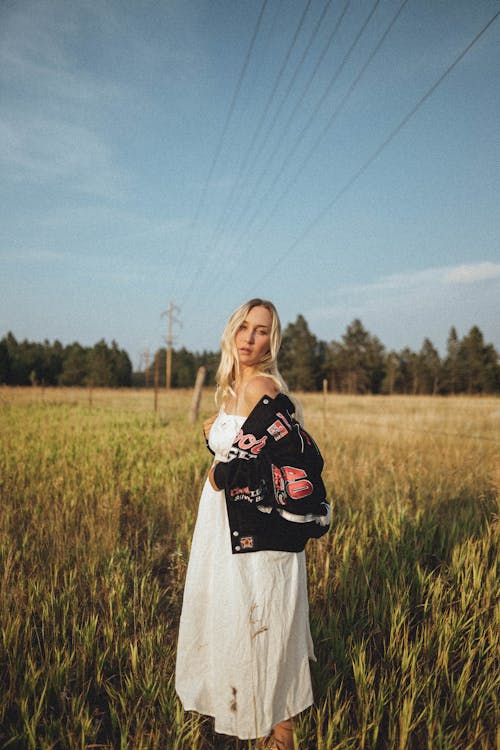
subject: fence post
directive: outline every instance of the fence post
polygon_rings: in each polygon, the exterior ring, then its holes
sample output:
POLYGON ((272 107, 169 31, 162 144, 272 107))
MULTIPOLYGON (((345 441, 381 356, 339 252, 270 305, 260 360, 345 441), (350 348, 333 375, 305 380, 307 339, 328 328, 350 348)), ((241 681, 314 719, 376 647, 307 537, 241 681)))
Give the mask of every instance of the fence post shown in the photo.
POLYGON ((201 397, 202 389, 206 373, 206 367, 201 366, 198 370, 195 383, 192 403, 189 418, 190 423, 193 424, 197 421, 200 401, 201 397))
POLYGON ((154 381, 154 411, 156 416, 158 405, 158 397, 159 375, 159 354, 157 351, 155 357, 154 381))
POLYGON ((327 399, 328 385, 328 381, 325 377, 322 382, 323 386, 323 440, 326 440, 326 435, 327 413, 327 399))

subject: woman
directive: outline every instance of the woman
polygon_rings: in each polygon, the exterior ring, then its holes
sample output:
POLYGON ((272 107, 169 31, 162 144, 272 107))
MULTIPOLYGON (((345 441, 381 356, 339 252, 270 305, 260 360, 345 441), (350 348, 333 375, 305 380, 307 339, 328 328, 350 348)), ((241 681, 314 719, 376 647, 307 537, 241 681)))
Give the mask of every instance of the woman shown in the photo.
POLYGON ((267 737, 260 746, 290 750, 294 747, 292 717, 313 703, 309 659, 315 659, 309 627, 304 547, 306 539, 326 532, 329 520, 321 477, 322 459, 312 439, 292 417, 293 405, 285 394, 286 387, 276 365, 281 338, 279 317, 272 303, 255 298, 234 311, 223 333, 216 399, 220 412, 204 424, 204 432, 215 459, 203 490, 189 560, 180 625, 176 671, 176 689, 185 709, 215 717, 215 731, 245 739, 267 737))

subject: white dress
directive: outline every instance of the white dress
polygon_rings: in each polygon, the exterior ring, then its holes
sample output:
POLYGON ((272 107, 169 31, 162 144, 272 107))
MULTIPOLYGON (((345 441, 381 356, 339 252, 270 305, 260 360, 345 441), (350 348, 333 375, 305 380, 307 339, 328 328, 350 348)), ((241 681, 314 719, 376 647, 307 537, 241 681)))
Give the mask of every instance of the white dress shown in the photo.
MULTIPOLYGON (((309 659, 315 659, 310 631, 306 578, 305 552, 261 551, 242 554, 232 554, 224 493, 214 491, 207 480, 202 492, 188 566, 179 631, 175 686, 184 708, 214 717, 216 732, 248 739, 266 736, 277 723, 295 715, 313 703, 309 659)), ((227 414, 221 410, 210 431, 209 442, 217 460, 227 460, 227 452, 244 420, 241 416, 227 414)))

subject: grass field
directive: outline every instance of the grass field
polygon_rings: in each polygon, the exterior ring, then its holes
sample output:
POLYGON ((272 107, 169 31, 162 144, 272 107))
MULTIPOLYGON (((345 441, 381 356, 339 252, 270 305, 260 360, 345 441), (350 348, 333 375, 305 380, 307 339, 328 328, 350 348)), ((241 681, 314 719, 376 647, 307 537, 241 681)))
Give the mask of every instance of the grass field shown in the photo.
MULTIPOLYGON (((85 389, 0 388, 0 748, 96 748, 201 750, 250 747, 247 743, 214 734, 211 720, 182 712, 173 687, 176 636, 185 573, 199 496, 211 458, 203 443, 200 425, 191 426, 186 417, 192 396, 187 392, 161 393, 155 417, 151 391, 93 391, 91 406, 85 389)), ((311 622, 318 660, 312 667, 316 702, 296 723, 296 740, 302 750, 370 749, 455 750, 499 748, 500 620, 498 581, 498 521, 500 478, 500 400, 489 398, 365 397, 302 395, 306 425, 316 438, 326 459, 325 479, 333 507, 332 532, 307 547, 311 622)), ((201 419, 213 411, 212 395, 208 391, 202 396, 201 419)))

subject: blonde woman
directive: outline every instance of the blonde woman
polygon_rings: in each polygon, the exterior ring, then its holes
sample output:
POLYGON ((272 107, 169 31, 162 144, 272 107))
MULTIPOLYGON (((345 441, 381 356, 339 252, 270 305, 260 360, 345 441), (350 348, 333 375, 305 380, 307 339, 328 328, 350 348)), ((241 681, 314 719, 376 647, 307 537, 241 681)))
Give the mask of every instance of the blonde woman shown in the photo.
POLYGON ((180 622, 176 671, 176 689, 185 709, 215 717, 215 731, 243 739, 260 739, 259 748, 294 749, 292 717, 313 703, 309 661, 315 658, 310 634, 304 549, 307 539, 325 534, 329 523, 329 509, 321 476, 323 461, 313 440, 294 418, 295 407, 286 394, 286 386, 276 366, 281 339, 280 321, 273 303, 254 298, 237 309, 231 316, 223 333, 216 396, 219 413, 204 424, 205 436, 215 458, 202 494, 192 542, 180 622))

